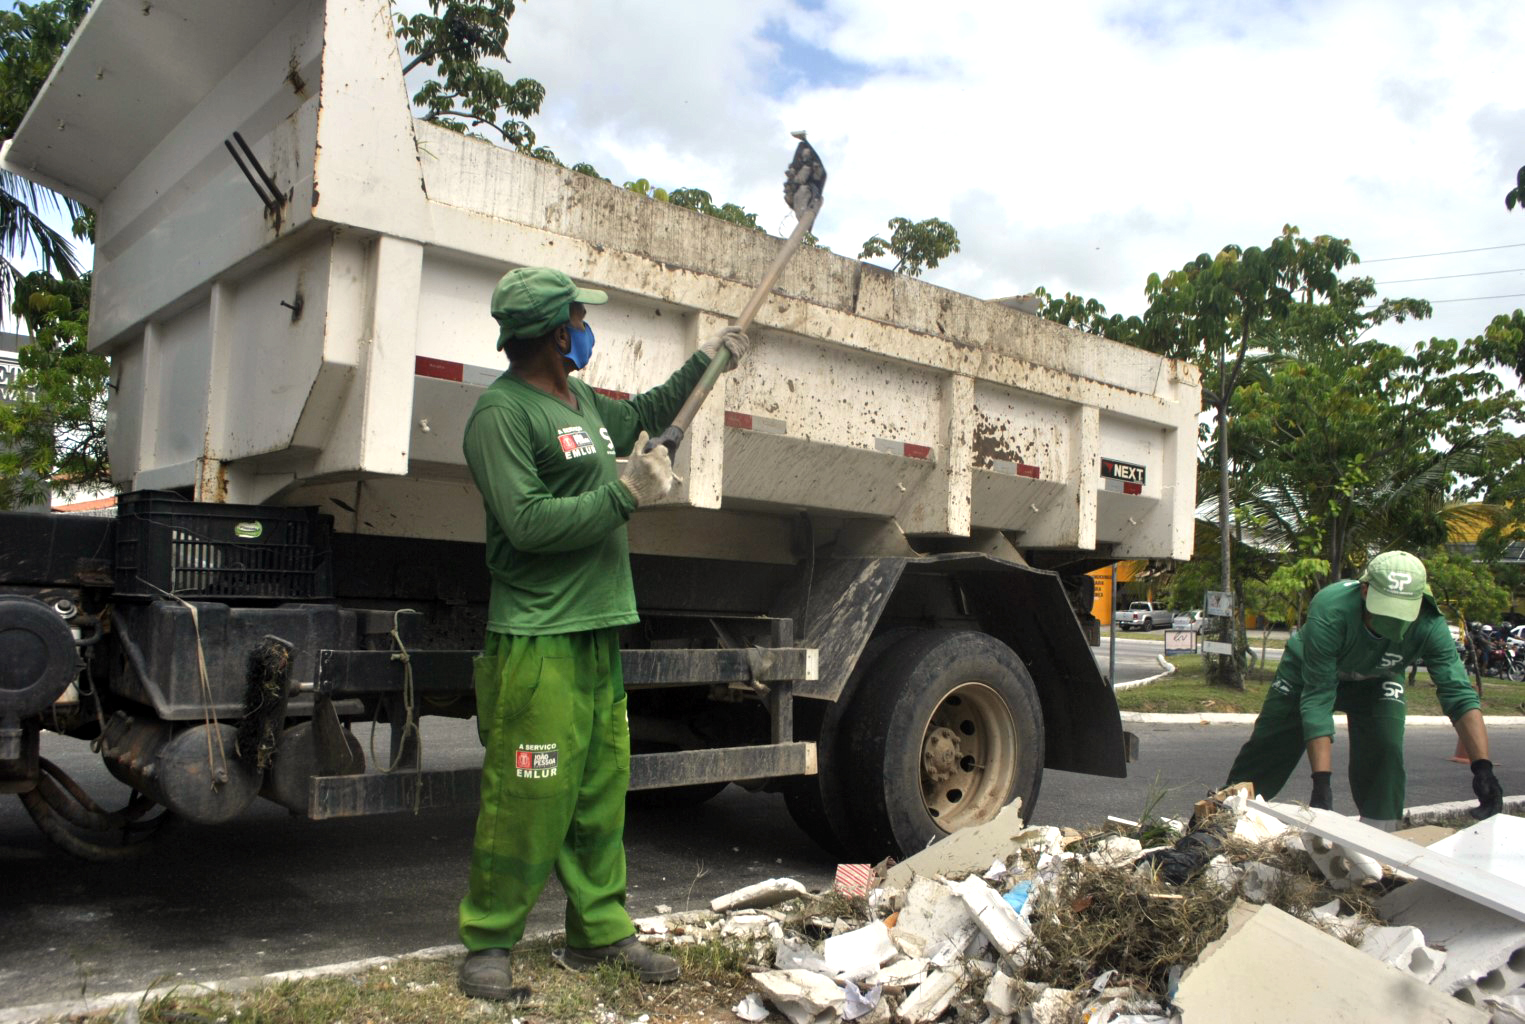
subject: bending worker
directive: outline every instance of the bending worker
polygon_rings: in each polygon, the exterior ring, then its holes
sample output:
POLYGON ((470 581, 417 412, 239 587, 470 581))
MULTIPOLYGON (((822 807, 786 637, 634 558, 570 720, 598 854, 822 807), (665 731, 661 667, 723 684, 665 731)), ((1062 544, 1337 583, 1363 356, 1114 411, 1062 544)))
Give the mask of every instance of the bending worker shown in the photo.
POLYGON ((1422 659, 1434 683, 1442 709, 1451 720, 1470 759, 1473 791, 1480 801, 1472 816, 1485 818, 1501 811, 1503 794, 1489 758, 1488 738, 1477 695, 1467 680, 1448 629, 1428 589, 1426 567, 1416 555, 1390 550, 1373 558, 1358 581, 1343 580, 1322 588, 1310 603, 1306 624, 1288 643, 1251 736, 1230 768, 1228 784, 1251 781, 1257 793, 1271 799, 1282 789, 1305 750, 1312 773, 1311 807, 1334 809, 1330 784, 1334 710, 1346 712, 1350 743, 1349 780, 1356 805, 1364 823, 1388 830, 1395 829, 1404 811, 1405 777, 1402 749, 1406 715, 1404 669, 1422 659))
POLYGON ((626 402, 607 398, 568 374, 587 365, 594 341, 585 306, 607 302, 605 292, 577 287, 566 274, 550 268, 523 268, 505 274, 493 293, 491 308, 510 367, 478 399, 465 430, 464 456, 484 500, 491 593, 484 651, 474 664, 478 731, 485 748, 480 808, 471 856, 468 892, 459 907, 459 931, 468 953, 459 975, 460 989, 471 997, 517 1000, 528 992, 513 985, 509 952, 523 935, 528 915, 554 868, 566 893, 564 965, 578 970, 619 963, 647 981, 673 981, 680 973, 676 961, 639 944, 626 907, 624 812, 630 761, 629 731, 617 636, 620 628, 638 622, 625 526, 634 509, 666 496, 675 479, 666 447, 644 453, 647 437, 667 426, 722 343, 737 364, 748 347, 745 334, 731 327, 710 339, 663 384, 626 402), (622 471, 615 457, 630 455, 622 471))

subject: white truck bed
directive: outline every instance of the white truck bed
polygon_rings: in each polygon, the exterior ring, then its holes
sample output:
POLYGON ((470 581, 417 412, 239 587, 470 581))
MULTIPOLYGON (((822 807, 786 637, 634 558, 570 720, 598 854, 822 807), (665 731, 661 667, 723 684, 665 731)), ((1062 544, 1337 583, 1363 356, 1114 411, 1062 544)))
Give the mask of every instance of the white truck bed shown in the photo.
MULTIPOLYGON (((418 121, 411 116, 386 0, 99 0, 2 159, 7 168, 80 199, 99 211, 90 347, 113 358, 110 445, 113 473, 123 489, 191 489, 200 501, 322 505, 342 532, 480 541, 482 512, 459 451, 463 422, 481 388, 504 368, 487 303, 494 282, 510 266, 551 264, 612 296, 592 317, 600 341, 584 379, 609 392, 634 393, 656 384, 742 306, 780 241, 418 121), (279 214, 268 212, 224 145, 237 131, 281 192, 279 214)), ((726 543, 732 557, 787 558, 789 518, 806 509, 825 521, 890 520, 905 534, 970 537, 973 546, 1187 559, 1192 545, 1199 382, 1195 368, 817 249, 798 253, 753 328, 754 354, 710 396, 679 456, 684 484, 663 508, 640 512, 631 526, 633 550, 680 554, 726 543)), ((791 143, 780 137, 780 171, 791 143)))

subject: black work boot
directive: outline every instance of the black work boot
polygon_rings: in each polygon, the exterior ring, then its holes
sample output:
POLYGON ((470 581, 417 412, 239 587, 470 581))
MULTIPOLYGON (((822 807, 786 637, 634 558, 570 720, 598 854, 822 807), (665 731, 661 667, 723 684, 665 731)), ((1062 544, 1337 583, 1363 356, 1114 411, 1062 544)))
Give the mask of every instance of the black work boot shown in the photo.
POLYGON ((674 958, 652 951, 642 944, 633 935, 611 945, 586 949, 568 948, 557 951, 556 959, 564 966, 575 971, 591 970, 603 964, 614 964, 633 971, 641 981, 663 983, 675 981, 681 972, 678 963, 674 958))
POLYGON ((509 950, 494 948, 468 953, 458 973, 458 984, 461 991, 469 997, 517 1003, 527 999, 531 993, 527 987, 513 985, 509 950))

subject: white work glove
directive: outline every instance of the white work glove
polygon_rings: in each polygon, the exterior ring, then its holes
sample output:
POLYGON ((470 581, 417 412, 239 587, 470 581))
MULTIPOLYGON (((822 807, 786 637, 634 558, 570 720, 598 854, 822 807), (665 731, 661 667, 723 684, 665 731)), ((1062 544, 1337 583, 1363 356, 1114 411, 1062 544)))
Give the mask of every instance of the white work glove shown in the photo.
POLYGON ((712 360, 717 355, 722 344, 730 351, 730 358, 724 372, 729 372, 739 365, 749 350, 751 343, 746 333, 738 327, 728 326, 701 345, 699 350, 712 360))
POLYGON ((658 446, 649 453, 643 453, 649 441, 647 432, 641 431, 620 479, 639 507, 659 500, 668 494, 674 484, 680 480, 673 470, 668 449, 664 446, 658 446))

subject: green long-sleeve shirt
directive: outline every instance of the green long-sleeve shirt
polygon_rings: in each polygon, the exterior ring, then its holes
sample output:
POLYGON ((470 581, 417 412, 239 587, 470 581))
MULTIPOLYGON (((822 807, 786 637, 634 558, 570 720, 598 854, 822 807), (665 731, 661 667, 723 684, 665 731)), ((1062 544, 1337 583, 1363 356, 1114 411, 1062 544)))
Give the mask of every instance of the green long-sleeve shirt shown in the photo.
POLYGON ((1339 685, 1344 683, 1397 684, 1400 698, 1406 668, 1421 660, 1434 681, 1440 705, 1453 722, 1479 705, 1478 697, 1468 682, 1445 621, 1429 595, 1425 596, 1419 618, 1411 625, 1401 641, 1392 642, 1376 636, 1365 628, 1360 583, 1346 579, 1321 589, 1310 604, 1305 626, 1288 641, 1273 687, 1299 695, 1305 741, 1334 734, 1333 717, 1339 685))
POLYGON ((492 579, 488 629, 514 635, 557 634, 626 625, 638 621, 629 562, 626 523, 637 504, 620 481, 616 457, 629 454, 640 431, 659 434, 670 422, 709 362, 697 352, 662 385, 626 401, 601 396, 580 379, 568 380, 577 409, 506 371, 480 396, 467 424, 463 446, 468 467, 483 497, 486 516, 486 559, 492 579))

